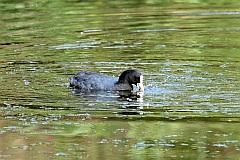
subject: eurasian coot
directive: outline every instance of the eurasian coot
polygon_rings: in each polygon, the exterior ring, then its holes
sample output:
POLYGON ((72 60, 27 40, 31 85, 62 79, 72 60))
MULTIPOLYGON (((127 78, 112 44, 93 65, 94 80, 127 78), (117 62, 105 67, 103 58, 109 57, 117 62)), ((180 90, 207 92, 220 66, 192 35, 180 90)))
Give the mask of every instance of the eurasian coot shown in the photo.
POLYGON ((115 90, 119 91, 128 90, 132 90, 133 88, 132 84, 136 85, 141 93, 142 92, 144 91, 143 80, 143 75, 137 70, 126 70, 120 75, 118 79, 115 77, 105 75, 89 71, 83 71, 79 72, 75 75, 70 78, 69 77, 70 83, 70 87, 71 87, 83 90, 115 90))

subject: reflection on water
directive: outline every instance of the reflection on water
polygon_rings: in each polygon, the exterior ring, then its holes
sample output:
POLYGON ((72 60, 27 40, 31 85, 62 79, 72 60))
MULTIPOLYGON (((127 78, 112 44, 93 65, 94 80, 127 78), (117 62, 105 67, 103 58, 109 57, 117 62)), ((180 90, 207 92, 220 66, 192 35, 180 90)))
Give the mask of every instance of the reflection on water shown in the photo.
POLYGON ((0 2, 1 9, 0 34, 0 52, 1 56, 0 65, 0 99, 0 159, 23 159, 27 157, 38 159, 155 159, 192 159, 198 157, 202 159, 238 159, 240 147, 239 118, 240 91, 239 54, 240 35, 239 6, 238 2, 226 0, 212 3, 197 1, 184 3, 177 1, 168 2, 140 1, 107 1, 103 2, 51 1, 24 1, 0 2), (69 89, 68 78, 81 70, 88 70, 112 76, 118 76, 125 69, 139 69, 144 75, 145 92, 142 96, 135 90, 131 92, 81 92, 69 89))
POLYGON ((143 101, 144 93, 142 92, 123 91, 93 91, 84 91, 76 89, 72 89, 72 87, 70 90, 73 95, 77 97, 82 98, 89 100, 102 101, 102 102, 107 101, 131 101, 135 100, 139 102, 141 102, 143 101))

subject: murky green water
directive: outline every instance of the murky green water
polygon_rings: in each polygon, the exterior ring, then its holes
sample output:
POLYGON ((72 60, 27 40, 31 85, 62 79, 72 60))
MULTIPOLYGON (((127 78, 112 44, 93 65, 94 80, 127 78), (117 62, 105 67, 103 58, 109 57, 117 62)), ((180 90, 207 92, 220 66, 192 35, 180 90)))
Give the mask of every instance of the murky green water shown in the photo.
POLYGON ((240 3, 236 1, 214 1, 210 2, 202 1, 94 1, 85 2, 75 1, 21 1, 0 1, 0 75, 0 159, 143 159, 240 159, 240 133, 239 129, 240 107, 240 38, 240 3), (77 93, 68 89, 68 78, 81 70, 89 70, 106 74, 117 76, 125 69, 139 69, 144 75, 145 94, 143 98, 137 98, 134 91, 130 96, 121 97, 118 92, 77 93))

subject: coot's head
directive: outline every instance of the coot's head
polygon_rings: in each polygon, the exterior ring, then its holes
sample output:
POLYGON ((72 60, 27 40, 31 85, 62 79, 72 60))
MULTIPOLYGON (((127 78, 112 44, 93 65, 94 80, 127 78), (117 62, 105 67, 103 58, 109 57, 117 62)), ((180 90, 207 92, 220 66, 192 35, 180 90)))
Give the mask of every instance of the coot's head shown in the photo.
POLYGON ((141 93, 142 92, 144 91, 143 80, 143 75, 137 70, 127 70, 123 72, 120 76, 118 80, 118 83, 122 83, 129 84, 131 87, 133 83, 135 85, 136 85, 141 93))

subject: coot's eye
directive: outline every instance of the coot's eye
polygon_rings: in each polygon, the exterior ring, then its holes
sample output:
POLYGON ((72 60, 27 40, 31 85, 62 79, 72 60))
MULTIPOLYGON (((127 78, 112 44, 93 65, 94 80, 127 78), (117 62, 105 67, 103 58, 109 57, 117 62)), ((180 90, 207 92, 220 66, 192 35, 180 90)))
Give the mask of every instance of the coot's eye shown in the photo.
POLYGON ((140 77, 135 77, 135 82, 138 83, 140 82, 140 77))

